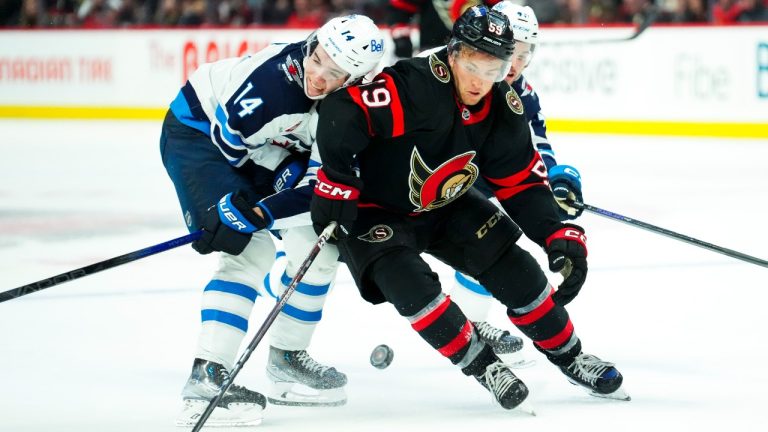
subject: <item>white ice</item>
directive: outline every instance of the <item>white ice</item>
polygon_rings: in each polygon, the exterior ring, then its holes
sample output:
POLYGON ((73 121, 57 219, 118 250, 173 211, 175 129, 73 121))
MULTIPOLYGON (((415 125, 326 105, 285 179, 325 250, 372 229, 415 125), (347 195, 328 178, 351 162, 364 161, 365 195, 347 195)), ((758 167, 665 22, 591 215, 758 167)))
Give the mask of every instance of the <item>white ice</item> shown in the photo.
MULTIPOLYGON (((315 357, 349 374, 348 405, 330 410, 269 406, 260 429, 278 431, 551 431, 768 430, 768 344, 766 314, 768 269, 757 266, 588 213, 578 220, 588 232, 590 272, 587 285, 568 309, 586 351, 616 363, 624 375, 631 402, 596 400, 572 385, 528 343, 525 354, 538 363, 517 373, 529 386, 537 417, 506 411, 495 405, 486 391, 429 347, 389 305, 373 306, 361 301, 346 269, 342 270, 311 349, 315 357), (372 349, 383 342, 395 350, 394 364, 384 370, 374 369, 367 360, 372 349)), ((178 431, 172 424, 180 405, 180 390, 189 372, 199 321, 198 296, 216 263, 212 256, 200 256, 186 246, 0 304, 0 432, 178 431)), ((160 161, 158 146, 159 122, 69 122, 0 121, 0 292, 187 234, 171 184, 160 161)), ((589 204, 767 260, 768 141, 551 134, 560 161, 578 167, 583 175, 585 198, 589 204)), ((235 381, 254 389, 265 389, 266 342, 262 343, 235 381)), ((273 304, 260 298, 253 313, 247 343, 273 304)), ((517 333, 496 305, 489 320, 517 333)), ((451 284, 451 271, 435 263, 444 284, 451 284)), ((525 243, 541 262, 544 253, 525 243)))

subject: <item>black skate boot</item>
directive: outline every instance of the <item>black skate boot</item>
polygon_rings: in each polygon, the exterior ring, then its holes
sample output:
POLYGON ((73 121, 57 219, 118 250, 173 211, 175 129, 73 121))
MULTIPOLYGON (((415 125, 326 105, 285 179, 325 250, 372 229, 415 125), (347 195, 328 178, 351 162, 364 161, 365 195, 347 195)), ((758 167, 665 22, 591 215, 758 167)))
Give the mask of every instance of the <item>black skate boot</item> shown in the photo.
POLYGON ((347 383, 347 376, 331 367, 318 363, 304 350, 289 351, 271 347, 266 373, 273 385, 268 398, 271 403, 281 405, 316 406, 338 406, 346 403, 346 396, 344 387, 347 383))
MULTIPOLYGON (((222 387, 225 380, 229 379, 229 372, 220 364, 198 358, 194 360, 192 372, 182 392, 184 407, 176 422, 177 426, 193 426, 212 399, 216 397, 222 387)), ((257 425, 261 423, 263 410, 266 405, 266 399, 262 394, 237 385, 232 384, 227 391, 205 424, 213 426, 234 426, 257 425)))
POLYGON ((527 397, 529 392, 525 385, 510 369, 508 365, 499 360, 489 365, 488 365, 484 373, 475 376, 478 382, 491 392, 496 400, 503 408, 511 410, 517 407, 523 403, 527 397))
POLYGON ((630 400, 630 397, 621 388, 623 378, 619 371, 614 367, 614 364, 603 361, 592 355, 582 353, 575 357, 571 365, 559 367, 571 383, 583 387, 593 396, 621 400, 630 400))
POLYGON ((519 351, 523 348, 523 340, 520 338, 513 335, 508 331, 497 328, 484 321, 473 322, 473 323, 481 339, 492 348, 497 355, 502 354, 510 354, 519 351))

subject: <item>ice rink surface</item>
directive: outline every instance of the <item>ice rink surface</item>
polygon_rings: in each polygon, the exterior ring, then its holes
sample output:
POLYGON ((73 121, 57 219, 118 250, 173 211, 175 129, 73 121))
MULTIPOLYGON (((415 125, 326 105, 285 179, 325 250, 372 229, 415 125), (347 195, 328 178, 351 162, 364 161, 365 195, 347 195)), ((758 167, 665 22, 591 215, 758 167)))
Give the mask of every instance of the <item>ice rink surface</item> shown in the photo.
MULTIPOLYGON (((578 221, 588 230, 590 274, 582 293, 568 308, 585 350, 615 363, 624 375, 631 403, 595 399, 573 386, 527 342, 525 354, 537 363, 517 373, 528 385, 537 417, 500 409, 482 387, 431 349, 389 305, 371 306, 360 299, 345 267, 341 272, 310 351, 316 358, 349 374, 347 406, 319 409, 269 406, 259 429, 277 431, 631 431, 668 430, 723 431, 765 431, 768 426, 768 354, 765 318, 768 301, 768 270, 595 215, 586 214, 578 221), (394 364, 384 370, 375 369, 367 362, 371 350, 383 342, 395 350, 394 364)), ((213 256, 200 256, 187 246, 0 304, 0 432, 179 431, 172 423, 181 405, 179 393, 189 373, 199 320, 199 295, 217 262, 213 256)), ((0 120, 0 292, 186 234, 172 185, 163 168, 158 151, 159 122, 69 122, 0 120)), ((582 172, 586 203, 767 260, 768 140, 557 135, 550 134, 559 162, 574 165, 582 172)), ((235 381, 256 390, 265 389, 266 340, 235 381)), ((261 297, 253 311, 247 343, 273 304, 261 297)), ((489 321, 516 332, 497 304, 489 321)), ((452 285, 451 270, 434 265, 447 289, 452 285)), ((545 254, 526 242, 541 263, 545 254)))

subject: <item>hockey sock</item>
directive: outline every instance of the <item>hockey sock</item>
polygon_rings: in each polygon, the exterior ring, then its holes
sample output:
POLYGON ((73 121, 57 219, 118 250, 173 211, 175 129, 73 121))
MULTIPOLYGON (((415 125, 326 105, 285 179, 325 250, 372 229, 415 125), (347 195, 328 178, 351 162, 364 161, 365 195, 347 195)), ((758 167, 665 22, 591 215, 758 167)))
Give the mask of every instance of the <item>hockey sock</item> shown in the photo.
POLYGON ((547 284, 538 297, 528 304, 521 307, 511 308, 507 310, 510 319, 524 334, 532 339, 535 347, 547 356, 552 363, 559 365, 569 365, 573 358, 581 352, 581 343, 574 330, 573 325, 565 308, 556 304, 552 299, 553 289, 551 285, 547 284))

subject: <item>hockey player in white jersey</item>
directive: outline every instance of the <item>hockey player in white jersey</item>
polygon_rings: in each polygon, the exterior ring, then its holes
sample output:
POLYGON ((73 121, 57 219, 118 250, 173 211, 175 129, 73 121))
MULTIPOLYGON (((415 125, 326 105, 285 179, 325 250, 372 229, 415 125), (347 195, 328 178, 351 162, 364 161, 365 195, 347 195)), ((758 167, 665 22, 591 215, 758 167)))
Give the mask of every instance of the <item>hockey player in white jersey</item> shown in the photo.
MULTIPOLYGON (((538 40, 539 25, 534 12, 530 6, 522 6, 505 0, 494 4, 493 9, 505 14, 510 21, 516 41, 511 69, 505 79, 520 96, 531 131, 531 137, 548 170, 548 179, 559 207, 562 220, 573 219, 581 214, 583 208, 572 206, 574 202, 582 203, 581 181, 579 172, 573 166, 557 164, 555 154, 547 138, 545 119, 539 103, 539 97, 522 73, 530 65, 538 40)), ((522 346, 522 339, 513 335, 508 331, 497 328, 486 321, 493 299, 490 293, 475 280, 468 276, 456 271, 454 287, 451 293, 452 299, 459 304, 464 312, 476 325, 478 331, 491 345, 497 354, 508 354, 518 351, 522 346)), ((522 366, 530 363, 517 356, 512 360, 522 366)), ((492 196, 489 190, 484 190, 487 196, 492 196)), ((478 185, 482 191, 482 185, 478 185)))
MULTIPOLYGON (((200 254, 221 251, 219 267, 203 291, 201 310, 201 327, 191 375, 183 389, 184 408, 176 423, 182 426, 194 424, 199 413, 218 392, 234 364, 247 329, 249 316, 257 297, 278 298, 317 238, 309 224, 308 208, 311 191, 278 194, 274 192, 295 186, 305 167, 316 124, 315 102, 335 90, 358 81, 376 66, 383 54, 383 38, 377 26, 366 16, 352 15, 332 19, 302 42, 271 45, 256 54, 202 65, 190 78, 173 101, 164 122, 160 143, 163 163, 174 184, 189 231, 203 230, 203 236, 192 245, 200 254), (269 273, 277 253, 269 231, 279 231, 283 241, 287 263, 279 283, 270 283, 269 273)), ((270 329, 270 349, 267 374, 274 387, 268 397, 272 403, 311 405, 337 405, 345 403, 346 376, 334 368, 318 363, 306 352, 337 268, 338 251, 332 246, 323 249, 270 329)), ((267 400, 262 394, 233 384, 209 419, 208 425, 252 425, 260 422, 267 400)))

